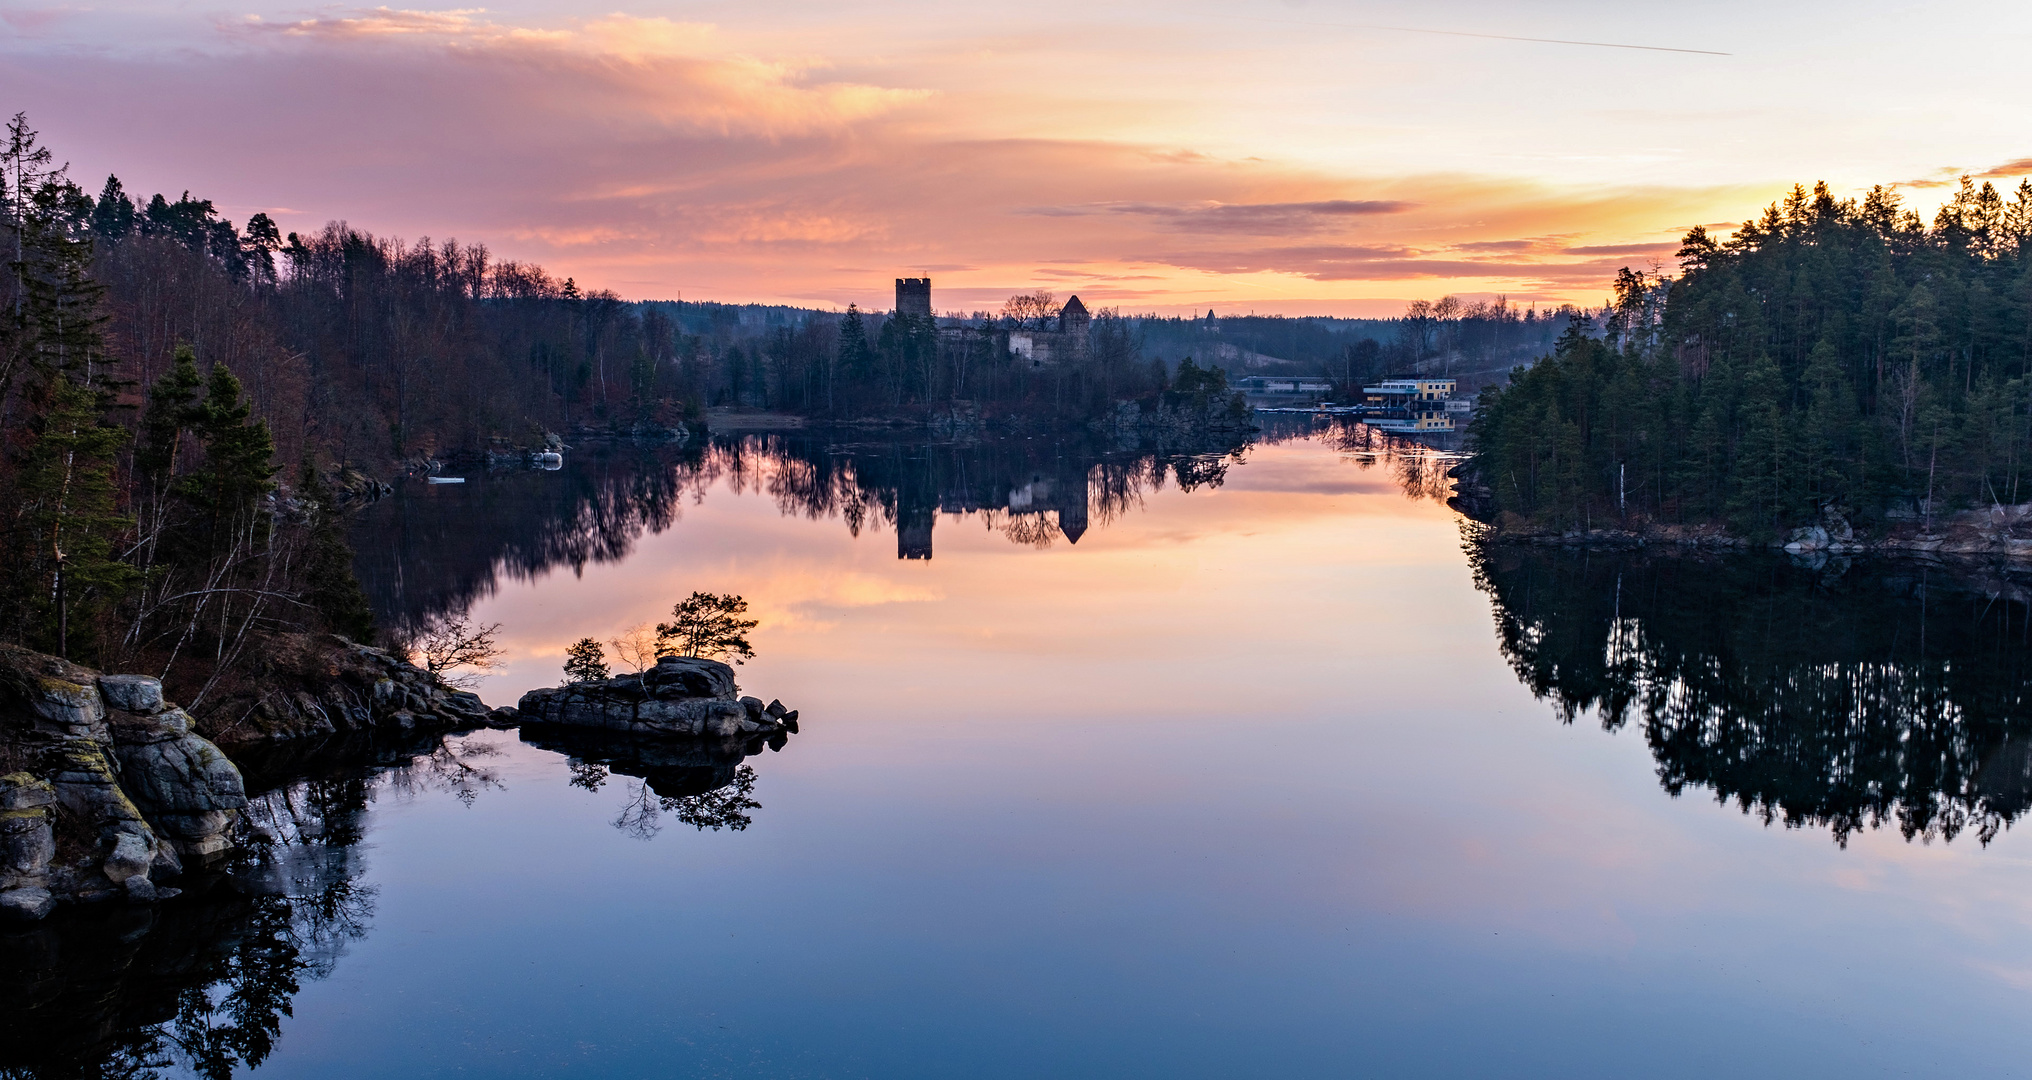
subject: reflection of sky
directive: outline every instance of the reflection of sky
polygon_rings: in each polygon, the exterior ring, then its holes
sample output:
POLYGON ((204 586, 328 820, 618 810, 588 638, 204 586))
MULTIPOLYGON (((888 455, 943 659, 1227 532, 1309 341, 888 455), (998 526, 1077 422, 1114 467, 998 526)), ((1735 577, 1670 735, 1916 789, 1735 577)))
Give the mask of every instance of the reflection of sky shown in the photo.
POLYGON ((503 625, 518 660, 481 692, 496 702, 551 679, 565 641, 649 620, 691 588, 741 591, 764 619, 743 684, 802 710, 806 734, 758 761, 760 809, 745 834, 698 834, 675 826, 645 844, 608 827, 624 792, 570 790, 554 755, 517 748, 500 790, 467 809, 445 797, 382 801, 367 859, 381 899, 373 933, 298 1000, 273 1071, 282 1074, 993 1076, 1709 1075, 2004 1074, 2025 1061, 2024 1005, 2032 986, 2031 867, 2015 832, 1992 844, 1915 845, 1875 832, 1843 852, 1822 832, 1768 828, 1728 807, 1660 792, 1642 739, 1559 724, 1518 685, 1495 650, 1488 601, 1472 588, 1450 513, 1311 443, 1256 448, 1218 492, 1164 493, 1073 547, 1020 548, 971 519, 940 518, 935 560, 899 563, 887 533, 852 540, 838 523, 781 517, 767 499, 714 492, 625 563, 506 585, 476 613, 503 625))

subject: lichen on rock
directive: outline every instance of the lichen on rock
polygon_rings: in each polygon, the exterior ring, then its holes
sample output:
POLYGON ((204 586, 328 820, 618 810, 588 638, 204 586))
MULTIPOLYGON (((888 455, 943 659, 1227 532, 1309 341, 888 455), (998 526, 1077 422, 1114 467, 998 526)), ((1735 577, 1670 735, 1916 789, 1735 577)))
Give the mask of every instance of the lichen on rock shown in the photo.
POLYGON ((217 746, 193 730, 190 716, 163 698, 160 682, 142 675, 105 676, 66 661, 17 648, 0 649, 0 758, 15 770, 0 777, 0 918, 39 920, 60 903, 116 899, 150 904, 178 894, 154 879, 181 873, 187 860, 208 861, 230 850, 237 811, 247 804, 241 773, 217 746))

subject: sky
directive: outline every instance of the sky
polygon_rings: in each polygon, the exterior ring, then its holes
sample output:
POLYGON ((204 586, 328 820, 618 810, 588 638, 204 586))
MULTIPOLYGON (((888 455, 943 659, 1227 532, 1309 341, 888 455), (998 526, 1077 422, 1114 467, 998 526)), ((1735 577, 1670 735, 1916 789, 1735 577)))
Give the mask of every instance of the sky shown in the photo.
POLYGON ((1897 183, 1910 204, 1930 211, 1963 173, 2013 187, 2032 170, 2032 131, 2023 118, 2032 7, 2009 3, 1600 3, 1044 0, 1020 6, 883 0, 655 2, 605 9, 538 0, 481 8, 0 2, 0 109, 23 112, 90 190, 116 172, 130 191, 211 198, 236 223, 261 210, 292 231, 340 220, 381 235, 469 241, 628 298, 889 307, 894 276, 931 276, 939 310, 995 310, 1008 295, 1040 288, 1126 311, 1394 315, 1412 298, 1500 296, 1521 304, 1601 303, 1619 266, 1671 269, 1678 238, 1696 223, 1727 230, 1798 184, 1825 180, 1843 195, 1897 183))

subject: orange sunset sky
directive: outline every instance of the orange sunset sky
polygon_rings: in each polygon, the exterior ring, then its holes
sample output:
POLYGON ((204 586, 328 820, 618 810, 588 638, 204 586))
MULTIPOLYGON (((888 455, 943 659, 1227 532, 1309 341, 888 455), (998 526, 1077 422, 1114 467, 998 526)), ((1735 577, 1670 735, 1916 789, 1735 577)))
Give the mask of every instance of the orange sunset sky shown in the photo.
POLYGON ((1795 183, 1825 179, 1846 195, 1883 181, 1928 213, 1962 172, 2014 186, 2032 167, 2024 58, 2032 46, 2032 6, 2004 3, 1549 3, 1111 2, 1009 5, 786 0, 782 2, 636 4, 609 11, 548 2, 431 10, 191 3, 0 4, 0 106, 29 117, 89 190, 117 171, 132 192, 209 196, 236 222, 264 209, 290 230, 340 219, 377 233, 474 241, 624 296, 887 307, 892 276, 930 274, 941 310, 995 308, 1009 293, 1043 287, 1132 311, 1390 315, 1417 296, 1505 294, 1519 303, 1599 303, 1617 266, 1666 265, 1687 226, 1739 223, 1795 183))

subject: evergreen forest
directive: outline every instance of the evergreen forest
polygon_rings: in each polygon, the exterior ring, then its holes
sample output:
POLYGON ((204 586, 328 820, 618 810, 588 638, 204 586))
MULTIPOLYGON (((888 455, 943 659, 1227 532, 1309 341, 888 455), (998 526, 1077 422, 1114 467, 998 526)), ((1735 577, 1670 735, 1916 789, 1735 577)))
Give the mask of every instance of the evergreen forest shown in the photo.
POLYGON ((1824 184, 1792 192, 1723 241, 1696 226, 1683 240, 1676 279, 1624 269, 1601 330, 1575 319, 1544 360, 1483 392, 1471 429, 1472 471, 1497 513, 1560 529, 1621 528, 1646 524, 1723 524, 1740 535, 1761 539, 1838 516, 1859 524, 2032 498, 2032 181, 2008 199, 1993 186, 1965 180, 1929 223, 1881 185, 1859 200, 1837 200, 1824 184))

